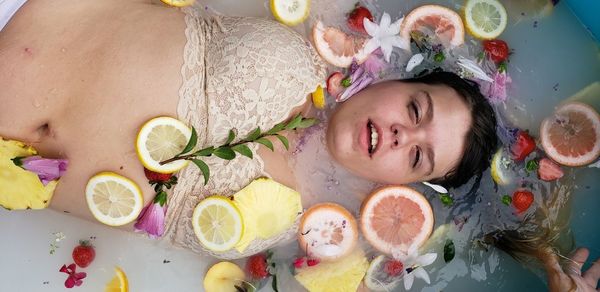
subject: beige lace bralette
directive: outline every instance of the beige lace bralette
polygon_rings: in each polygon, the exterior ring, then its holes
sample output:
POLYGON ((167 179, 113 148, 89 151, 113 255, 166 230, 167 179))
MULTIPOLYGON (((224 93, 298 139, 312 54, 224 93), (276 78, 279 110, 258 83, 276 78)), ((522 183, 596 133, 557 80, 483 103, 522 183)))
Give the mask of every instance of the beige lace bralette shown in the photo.
MULTIPOLYGON (((314 91, 318 85, 323 85, 326 75, 326 67, 308 41, 284 25, 264 19, 256 18, 205 16, 196 8, 185 8, 185 15, 187 44, 184 49, 184 63, 182 69, 183 83, 180 89, 180 98, 177 112, 180 119, 192 125, 197 129, 200 147, 223 144, 226 140, 229 130, 234 129, 238 137, 244 137, 257 127, 268 129, 288 118, 291 110, 305 102, 307 95, 314 91)), ((212 156, 205 160, 212 172, 207 185, 196 167, 191 165, 179 172, 179 181, 169 198, 166 231, 163 238, 178 246, 188 248, 197 253, 210 254, 219 258, 232 259, 251 255, 294 237, 297 227, 268 240, 254 240, 242 254, 234 250, 223 253, 214 253, 203 248, 195 235, 191 222, 193 210, 200 200, 213 194, 232 195, 258 177, 268 176, 264 171, 264 163, 256 152, 258 145, 251 144, 254 159, 239 156, 229 162, 212 156)))

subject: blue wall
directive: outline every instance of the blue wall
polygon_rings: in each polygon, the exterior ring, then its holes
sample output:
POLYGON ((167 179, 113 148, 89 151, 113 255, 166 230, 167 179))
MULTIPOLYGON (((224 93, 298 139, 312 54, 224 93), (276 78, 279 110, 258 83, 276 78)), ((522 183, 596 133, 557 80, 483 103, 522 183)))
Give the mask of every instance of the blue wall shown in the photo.
POLYGON ((596 41, 600 41, 600 0, 564 0, 583 24, 593 35, 596 41))

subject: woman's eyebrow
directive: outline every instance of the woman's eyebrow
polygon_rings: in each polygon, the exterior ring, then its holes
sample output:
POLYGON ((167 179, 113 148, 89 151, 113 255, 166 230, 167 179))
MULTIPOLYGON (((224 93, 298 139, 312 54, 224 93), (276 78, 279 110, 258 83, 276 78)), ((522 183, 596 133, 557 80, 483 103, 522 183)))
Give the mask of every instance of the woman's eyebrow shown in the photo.
MULTIPOLYGON (((427 110, 425 115, 425 119, 430 122, 432 121, 434 116, 432 99, 428 91, 424 91, 427 106, 427 110)), ((430 167, 428 171, 426 172, 426 176, 430 176, 433 172, 435 167, 435 154, 433 151, 431 146, 427 147, 426 152, 429 162, 430 167)))
POLYGON ((432 99, 428 91, 424 91, 426 99, 427 109, 425 116, 427 121, 432 121, 434 116, 432 99))
POLYGON ((427 147, 426 151, 425 151, 428 158, 430 167, 428 171, 425 174, 425 176, 429 176, 433 173, 435 166, 435 159, 434 161, 435 155, 431 147, 427 147))

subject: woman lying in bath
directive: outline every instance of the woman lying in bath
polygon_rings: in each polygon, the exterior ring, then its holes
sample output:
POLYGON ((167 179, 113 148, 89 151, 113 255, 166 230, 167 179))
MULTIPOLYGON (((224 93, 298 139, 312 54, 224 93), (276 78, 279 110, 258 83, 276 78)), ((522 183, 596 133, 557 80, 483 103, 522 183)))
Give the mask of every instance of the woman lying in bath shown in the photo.
MULTIPOLYGON (((207 146, 224 138, 231 127, 245 134, 259 126, 266 129, 301 112, 308 112, 307 96, 325 79, 326 68, 310 45, 286 27, 263 19, 224 17, 214 20, 204 19, 193 9, 175 10, 149 4, 147 0, 132 1, 110 0, 100 1, 30 0, 20 7, 0 33, 0 137, 22 141, 35 147, 42 156, 69 158, 69 170, 60 180, 49 207, 89 220, 93 218, 88 210, 83 194, 88 178, 103 170, 114 170, 138 183, 146 197, 154 194, 145 177, 136 155, 133 142, 141 124, 155 116, 174 116, 194 126, 207 146)), ((418 79, 385 82, 370 86, 339 106, 328 122, 327 148, 338 163, 357 175, 376 182, 395 184, 428 181, 451 187, 459 186, 488 167, 491 154, 497 146, 495 113, 477 88, 452 73, 436 73, 418 79), (368 132, 372 127, 379 133, 376 145, 369 145, 368 132)), ((235 192, 257 177, 267 174, 275 180, 295 188, 293 172, 287 164, 289 153, 258 148, 254 160, 235 161, 212 171, 211 182, 205 187, 196 169, 189 167, 179 174, 179 183, 173 192, 168 214, 169 236, 176 244, 198 250, 190 226, 175 223, 182 217, 188 219, 196 203, 206 194, 235 192)))
MULTIPOLYGON (((82 194, 88 179, 100 170, 115 170, 139 184, 147 197, 154 193, 147 183, 133 146, 139 126, 154 116, 174 116, 196 127, 209 145, 235 127, 241 136, 259 126, 265 129, 311 107, 306 98, 326 77, 325 66, 310 45, 285 26, 264 19, 225 17, 215 20, 202 19, 193 9, 177 10, 149 4, 144 1, 65 1, 64 6, 55 1, 31 0, 24 4, 0 33, 0 104, 0 133, 2 137, 22 141, 33 146, 45 157, 69 158, 69 170, 60 180, 50 207, 83 218, 92 219, 82 194)), ((340 105, 328 123, 327 147, 337 162, 359 176, 382 183, 402 184, 420 181, 430 181, 451 187, 458 186, 487 168, 490 154, 496 147, 494 111, 476 88, 452 73, 437 73, 417 80, 391 81, 372 86, 340 105), (366 139, 360 139, 371 124, 380 135, 374 150, 370 151, 366 139)), ((257 156, 264 161, 264 169, 253 159, 236 169, 235 182, 229 176, 220 178, 214 169, 211 181, 214 193, 226 188, 240 188, 264 172, 276 180, 293 187, 295 182, 286 161, 290 153, 260 149, 257 156)), ((202 181, 184 171, 174 192, 181 192, 187 184, 193 194, 202 187, 202 181)))

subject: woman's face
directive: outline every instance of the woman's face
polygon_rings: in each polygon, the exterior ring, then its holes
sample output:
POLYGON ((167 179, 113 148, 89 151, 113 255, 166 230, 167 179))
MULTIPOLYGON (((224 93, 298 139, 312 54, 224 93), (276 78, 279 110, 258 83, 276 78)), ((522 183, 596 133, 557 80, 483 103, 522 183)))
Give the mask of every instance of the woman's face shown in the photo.
POLYGON ((453 88, 443 85, 429 85, 418 83, 406 83, 395 81, 387 81, 369 87, 355 95, 345 102, 339 105, 329 121, 327 132, 327 148, 336 161, 355 174, 373 181, 390 184, 402 184, 429 180, 442 177, 456 166, 462 157, 467 132, 471 124, 471 112, 463 99, 453 88))

